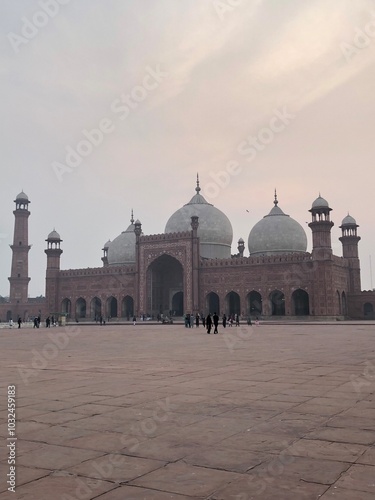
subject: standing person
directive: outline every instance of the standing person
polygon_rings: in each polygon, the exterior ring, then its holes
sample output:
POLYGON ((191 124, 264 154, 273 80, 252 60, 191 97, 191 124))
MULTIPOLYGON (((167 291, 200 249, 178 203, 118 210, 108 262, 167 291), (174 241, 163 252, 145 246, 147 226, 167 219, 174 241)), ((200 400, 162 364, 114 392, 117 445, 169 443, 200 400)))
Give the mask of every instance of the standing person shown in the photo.
POLYGON ((50 319, 49 315, 46 319, 46 327, 49 328, 50 328, 50 319))
POLYGON ((237 313, 235 316, 235 321, 236 327, 240 325, 239 319, 239 315, 237 313))
POLYGON ((223 327, 226 328, 227 318, 226 319, 226 315, 225 313, 223 314, 222 323, 223 327))
POLYGON ((38 318, 36 317, 34 317, 33 326, 33 328, 38 328, 38 318))
POLYGON ((9 321, 9 327, 12 328, 13 328, 13 322, 12 317, 9 321))
POLYGON ((215 311, 213 317, 214 330, 214 334, 217 334, 218 333, 218 329, 219 317, 215 311))
POLYGON ((204 315, 202 313, 202 323, 204 329, 206 326, 206 319, 204 315))
POLYGON ((212 320, 211 315, 209 312, 206 319, 206 322, 207 334, 210 334, 211 332, 212 324, 212 320))
POLYGON ((133 319, 133 324, 135 327, 136 323, 136 317, 134 314, 133 319))
POLYGON ((18 317, 18 322, 17 320, 18 324, 18 328, 20 329, 21 328, 21 324, 22 322, 21 317, 18 317))
POLYGON ((196 325, 197 329, 199 327, 200 317, 199 319, 199 315, 197 312, 195 318, 196 325))

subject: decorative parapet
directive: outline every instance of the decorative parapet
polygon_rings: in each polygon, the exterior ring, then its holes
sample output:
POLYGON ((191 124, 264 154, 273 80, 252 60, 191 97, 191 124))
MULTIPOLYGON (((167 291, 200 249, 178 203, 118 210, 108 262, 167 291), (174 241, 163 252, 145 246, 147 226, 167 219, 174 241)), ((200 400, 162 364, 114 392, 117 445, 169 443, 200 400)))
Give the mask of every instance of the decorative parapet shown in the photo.
POLYGON ((201 268, 216 267, 229 267, 245 265, 251 266, 256 265, 290 263, 311 262, 313 261, 311 253, 296 253, 294 254, 287 254, 268 256, 246 257, 236 257, 229 259, 201 259, 201 268))
POLYGON ((93 268, 79 269, 75 269, 63 270, 59 272, 59 277, 71 277, 94 276, 113 275, 124 274, 128 274, 135 273, 135 266, 109 266, 107 267, 93 268))
POLYGON ((170 233, 166 233, 150 235, 142 235, 140 238, 140 242, 144 243, 145 242, 166 241, 170 241, 178 239, 189 238, 191 238, 192 232, 193 231, 183 231, 185 232, 170 233))

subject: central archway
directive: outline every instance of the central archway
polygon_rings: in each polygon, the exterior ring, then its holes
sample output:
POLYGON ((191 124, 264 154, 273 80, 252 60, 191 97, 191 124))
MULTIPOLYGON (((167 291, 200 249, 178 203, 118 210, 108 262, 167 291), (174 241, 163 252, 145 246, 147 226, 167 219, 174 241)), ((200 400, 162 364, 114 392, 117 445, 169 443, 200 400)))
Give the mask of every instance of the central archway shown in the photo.
POLYGON ((182 316, 184 303, 183 290, 183 268, 180 262, 176 259, 168 255, 162 255, 150 264, 147 270, 146 287, 147 309, 146 313, 153 316, 159 314, 170 315, 175 310, 177 316, 179 311, 182 316), (178 305, 177 303, 176 294, 178 294, 178 305))

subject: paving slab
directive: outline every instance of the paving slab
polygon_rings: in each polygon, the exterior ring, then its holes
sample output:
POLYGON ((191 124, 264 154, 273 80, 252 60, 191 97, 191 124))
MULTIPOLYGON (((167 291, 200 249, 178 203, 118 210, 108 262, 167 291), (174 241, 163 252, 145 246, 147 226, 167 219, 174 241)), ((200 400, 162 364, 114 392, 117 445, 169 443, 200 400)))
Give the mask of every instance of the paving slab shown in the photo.
MULTIPOLYGON (((373 346, 375 333, 374 322, 336 324, 265 324, 260 328, 245 327, 239 336, 235 329, 208 338, 203 329, 186 330, 183 325, 135 325, 80 326, 78 335, 72 336, 64 349, 51 349, 51 338, 44 335, 44 329, 2 330, 0 355, 1 417, 0 433, 2 444, 1 455, 0 500, 9 498, 6 482, 8 429, 5 391, 8 385, 16 385, 16 492, 15 499, 106 500, 178 500, 195 499, 208 500, 341 499, 367 500, 374 498, 375 458, 375 387, 373 346)), ((55 333, 64 334, 64 328, 58 328, 55 333)))

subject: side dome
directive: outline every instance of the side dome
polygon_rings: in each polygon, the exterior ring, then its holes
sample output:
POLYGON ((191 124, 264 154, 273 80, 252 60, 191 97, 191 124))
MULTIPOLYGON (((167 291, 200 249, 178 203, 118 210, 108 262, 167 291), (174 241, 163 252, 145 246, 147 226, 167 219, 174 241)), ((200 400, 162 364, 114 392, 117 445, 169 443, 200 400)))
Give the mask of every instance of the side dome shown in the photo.
POLYGON ((222 258, 230 258, 231 254, 231 246, 233 238, 233 232, 231 224, 227 216, 222 212, 211 204, 206 201, 204 197, 200 194, 199 179, 197 176, 197 182, 196 193, 188 203, 174 213, 169 219, 165 228, 165 233, 171 233, 187 231, 191 231, 191 216, 199 216, 199 225, 197 233, 200 239, 200 256, 207 259, 222 258))
POLYGON ((131 217, 131 223, 125 231, 124 231, 111 242, 108 242, 108 255, 107 253, 108 264, 113 266, 118 265, 124 265, 131 264, 135 263, 136 259, 136 236, 134 230, 135 228, 133 216, 131 217))
POLYGON ((306 252, 307 248, 307 236, 302 226, 278 207, 278 201, 275 192, 275 197, 274 206, 268 214, 254 226, 250 232, 248 240, 248 245, 250 256, 283 254, 287 253, 306 252))

